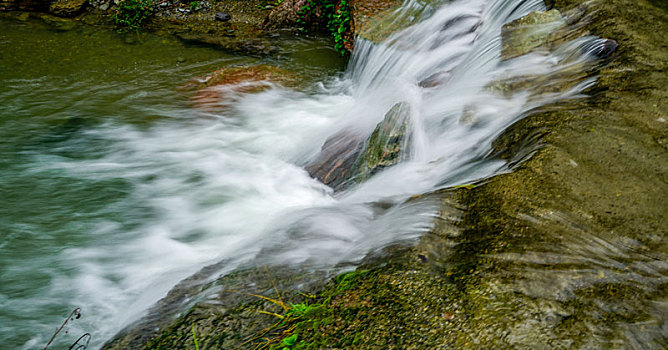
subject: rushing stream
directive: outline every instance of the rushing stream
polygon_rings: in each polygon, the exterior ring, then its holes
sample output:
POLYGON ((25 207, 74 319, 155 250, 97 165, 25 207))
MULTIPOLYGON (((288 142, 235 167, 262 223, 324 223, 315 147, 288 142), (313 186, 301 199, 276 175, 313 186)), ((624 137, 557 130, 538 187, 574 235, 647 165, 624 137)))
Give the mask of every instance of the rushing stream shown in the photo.
POLYGON ((43 346, 70 310, 80 306, 84 316, 59 341, 66 345, 83 332, 91 332, 96 347, 138 317, 178 282, 208 264, 227 259, 226 272, 244 262, 304 264, 326 268, 342 263, 353 264, 368 253, 398 241, 413 239, 429 229, 437 204, 429 201, 405 201, 416 195, 481 179, 508 170, 506 162, 492 157, 492 141, 511 124, 540 107, 559 100, 576 97, 595 80, 578 75, 606 42, 592 36, 561 45, 556 51, 531 54, 501 62, 501 25, 544 6, 540 0, 476 0, 427 5, 410 0, 394 15, 418 23, 389 37, 382 45, 360 40, 347 70, 341 75, 341 63, 323 38, 287 39, 280 57, 260 59, 229 55, 204 47, 187 47, 171 38, 147 35, 126 40, 111 31, 82 27, 59 33, 40 23, 0 20, 0 185, 2 190, 0 212, 0 342, 3 348, 32 348, 43 346), (316 157, 328 136, 348 130, 367 136, 397 102, 409 106, 408 151, 396 165, 336 192, 308 175, 303 167, 316 157), (179 90, 191 77, 204 75, 221 67, 262 63, 277 65, 308 78, 295 90, 275 85, 268 91, 236 95, 231 107, 205 111, 192 107, 191 92, 179 90), (568 82, 568 88, 537 92, 531 83, 512 93, 498 94, 487 88, 496 81, 524 76, 556 77, 568 82), (442 80, 427 88, 418 83, 435 75, 442 80))

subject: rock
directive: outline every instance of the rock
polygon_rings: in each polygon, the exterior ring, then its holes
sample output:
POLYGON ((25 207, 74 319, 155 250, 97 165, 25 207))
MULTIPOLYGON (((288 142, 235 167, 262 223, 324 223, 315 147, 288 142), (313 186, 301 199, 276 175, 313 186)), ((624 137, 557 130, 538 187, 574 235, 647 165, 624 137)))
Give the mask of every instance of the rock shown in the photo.
POLYGON ((402 3, 402 1, 394 0, 389 0, 373 1, 368 0, 364 1, 357 1, 354 5, 353 18, 354 16, 354 35, 377 43, 386 39, 393 33, 414 24, 413 20, 419 17, 420 10, 414 8, 406 9, 407 13, 400 14, 395 11, 402 3))
POLYGON ((28 20, 30 16, 30 13, 28 12, 22 12, 22 13, 16 16, 16 20, 17 19, 20 21, 24 22, 28 20))
POLYGON ((263 56, 275 53, 278 49, 277 44, 275 40, 270 40, 266 34, 258 26, 248 23, 242 23, 234 22, 222 23, 219 21, 204 21, 190 20, 184 25, 177 28, 175 35, 182 40, 190 43, 203 44, 228 51, 238 53, 256 56, 263 56))
POLYGON ((320 22, 321 20, 322 11, 318 8, 315 9, 310 13, 304 17, 302 13, 302 8, 309 4, 309 0, 283 0, 279 5, 272 9, 262 27, 276 29, 274 28, 293 27, 302 26, 311 27, 320 22))
POLYGON ((609 39, 605 39, 601 46, 594 49, 594 54, 597 58, 604 59, 608 58, 609 57, 617 50, 618 46, 617 42, 615 40, 609 39))
POLYGON ((364 150, 356 162, 354 171, 357 182, 364 181, 382 169, 395 165, 403 158, 408 156, 410 144, 410 137, 406 135, 410 125, 411 112, 410 105, 405 102, 401 102, 394 105, 386 114, 383 121, 379 123, 365 144, 364 150))
POLYGON ((88 0, 57 0, 52 3, 49 9, 49 12, 57 16, 62 17, 73 17, 77 15, 83 11, 88 3, 88 0))
POLYGON ((73 20, 59 17, 48 14, 36 14, 39 18, 52 28, 59 31, 68 31, 74 29, 78 24, 73 20))
POLYGON ((110 5, 108 4, 110 3, 104 3, 99 6, 99 9, 103 11, 104 11, 108 10, 110 5))
POLYGON ((321 149, 321 152, 316 159, 308 164, 305 168, 312 177, 317 179, 337 191, 342 190, 347 185, 354 174, 352 170, 358 157, 362 150, 364 145, 364 136, 357 133, 351 130, 343 130, 327 139, 321 149))
POLYGON ((407 155, 409 149, 410 139, 405 137, 410 121, 410 106, 403 101, 394 105, 386 114, 383 121, 378 124, 370 136, 365 139, 364 135, 348 129, 341 131, 326 140, 317 158, 305 167, 310 175, 337 191, 342 190, 353 182, 361 182, 367 179, 380 170, 394 165, 407 155))
POLYGON ((196 108, 213 111, 220 108, 224 108, 228 106, 239 93, 255 93, 263 91, 271 87, 271 84, 280 84, 286 86, 295 86, 299 80, 297 76, 291 72, 274 66, 266 65, 256 65, 252 66, 246 66, 223 68, 205 77, 192 82, 185 88, 194 87, 197 91, 192 98, 193 104, 196 108))
POLYGON ((439 71, 420 81, 417 85, 423 88, 431 88, 439 86, 445 83, 449 79, 451 75, 451 71, 439 71))
POLYGON ((565 26, 565 21, 558 10, 554 9, 546 12, 538 11, 531 12, 527 15, 509 23, 503 26, 501 35, 502 39, 502 48, 501 57, 505 60, 526 54, 535 49, 543 47, 547 47, 553 37, 553 33, 565 26))
POLYGON ((221 21, 224 22, 231 20, 231 15, 221 12, 219 12, 215 14, 215 20, 221 21))

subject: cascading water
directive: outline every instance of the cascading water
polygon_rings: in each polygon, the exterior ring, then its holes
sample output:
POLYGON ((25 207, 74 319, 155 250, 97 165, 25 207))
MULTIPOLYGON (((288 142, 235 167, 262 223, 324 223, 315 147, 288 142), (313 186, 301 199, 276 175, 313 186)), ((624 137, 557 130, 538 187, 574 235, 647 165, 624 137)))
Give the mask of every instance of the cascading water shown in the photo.
MULTIPOLYGON (((30 176, 54 176, 76 183, 123 183, 116 200, 81 220, 75 209, 68 215, 72 225, 86 226, 94 240, 42 256, 39 262, 45 266, 57 263, 66 268, 52 271, 44 295, 25 304, 8 304, 8 314, 37 313, 55 303, 81 307, 86 317, 78 323, 79 330, 93 333, 96 347, 138 317, 176 283, 206 265, 222 260, 228 261, 216 277, 244 264, 301 264, 326 269, 342 263, 354 264, 367 254, 393 243, 414 239, 429 229, 438 203, 430 200, 408 200, 413 196, 507 172, 506 162, 491 157, 493 140, 509 126, 539 107, 567 98, 575 98, 595 81, 591 78, 580 79, 588 65, 605 46, 605 41, 591 36, 564 43, 554 50, 532 53, 507 60, 501 60, 501 26, 534 10, 546 10, 541 0, 482 0, 426 3, 410 0, 392 15, 396 22, 413 23, 377 44, 360 38, 346 75, 304 93, 277 86, 260 93, 242 94, 215 119, 183 119, 183 115, 199 116, 201 112, 143 107, 137 113, 172 117, 147 128, 112 122, 80 133, 76 139, 62 141, 56 151, 29 153, 30 164, 20 171, 30 176), (401 156, 388 165, 369 170, 367 176, 351 176, 336 191, 313 178, 304 169, 332 149, 325 143, 335 135, 354 138, 359 150, 350 153, 353 171, 360 168, 368 138, 393 108, 404 120, 398 124, 401 156), (96 154, 78 157, 66 155, 68 148, 101 146, 96 154), (509 92, 498 93, 493 89, 496 83, 519 80, 527 83, 509 92), (562 80, 567 88, 542 91, 545 77, 562 80)), ((32 338, 23 343, 26 349, 45 343, 54 327, 53 316, 43 323, 30 322, 35 328, 32 338)), ((15 326, 4 323, 2 333, 16 333, 15 326)), ((141 98, 142 91, 134 91, 126 100, 141 98)), ((22 273, 18 263, 10 275, 22 273)))

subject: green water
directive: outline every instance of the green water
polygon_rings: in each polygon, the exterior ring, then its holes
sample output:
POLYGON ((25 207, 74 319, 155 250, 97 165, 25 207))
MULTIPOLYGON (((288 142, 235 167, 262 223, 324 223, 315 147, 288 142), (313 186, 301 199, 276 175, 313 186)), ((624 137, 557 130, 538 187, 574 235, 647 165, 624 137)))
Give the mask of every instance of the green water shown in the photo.
MULTIPOLYGON (((0 282, 0 347, 8 349, 43 347, 53 332, 74 307, 81 306, 83 294, 100 299, 85 311, 81 321, 71 326, 67 335, 61 334, 56 343, 66 347, 83 332, 92 332, 97 346, 110 334, 95 332, 116 322, 105 318, 102 309, 114 309, 115 300, 96 291, 82 291, 91 286, 114 293, 109 286, 122 279, 117 249, 125 241, 134 239, 132 231, 161 215, 144 201, 136 199, 136 183, 126 179, 100 175, 73 176, 79 165, 111 155, 114 142, 99 135, 106 130, 114 130, 120 139, 126 129, 128 134, 157 127, 165 129, 187 128, 204 116, 192 109, 191 92, 180 88, 191 79, 227 66, 262 64, 276 65, 305 77, 306 82, 320 80, 337 74, 344 66, 326 39, 315 37, 284 39, 279 55, 265 58, 254 58, 230 54, 211 48, 187 45, 168 35, 164 36, 142 33, 121 35, 108 29, 75 24, 64 30, 37 19, 25 21, 0 18, 0 282), (111 268, 108 272, 95 270, 107 265, 111 268), (96 275, 108 282, 97 285, 96 275)), ((147 173, 138 183, 151 181, 155 176, 147 173)), ((191 233, 184 241, 197 240, 197 232, 191 233)), ((124 287, 116 286, 121 294, 124 287)))

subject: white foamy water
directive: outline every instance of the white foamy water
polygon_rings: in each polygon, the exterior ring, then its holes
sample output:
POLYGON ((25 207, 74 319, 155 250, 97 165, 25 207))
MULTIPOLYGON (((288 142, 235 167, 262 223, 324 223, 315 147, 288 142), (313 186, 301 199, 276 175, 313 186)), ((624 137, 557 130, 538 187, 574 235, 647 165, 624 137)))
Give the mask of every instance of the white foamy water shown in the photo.
MULTIPOLYGON (((502 24, 544 7, 541 0, 456 1, 440 5, 411 0, 395 16, 413 16, 414 25, 398 32, 379 44, 360 39, 346 75, 305 93, 277 86, 263 92, 243 95, 214 119, 205 118, 196 110, 184 112, 148 128, 112 123, 83 132, 86 138, 104 141, 104 148, 97 157, 75 158, 35 155, 33 174, 59 172, 70 179, 124 183, 118 201, 99 212, 126 213, 133 218, 130 226, 121 219, 98 218, 90 232, 94 243, 66 249, 43 261, 48 265, 52 258, 70 267, 68 274, 56 276, 39 303, 65 298, 69 304, 81 307, 85 316, 74 331, 92 332, 95 347, 138 318, 177 282, 209 264, 227 259, 226 272, 243 263, 307 264, 321 269, 358 261, 367 254, 395 242, 414 239, 429 229, 438 204, 429 200, 406 202, 407 198, 442 188, 481 179, 507 170, 505 162, 490 157, 492 141, 509 126, 539 107, 562 99, 579 97, 582 90, 594 83, 587 78, 562 91, 538 94, 523 89, 501 96, 485 88, 497 80, 530 75, 547 76, 584 69, 584 64, 603 41, 590 37, 565 45, 553 53, 539 52, 502 62, 500 58, 500 35, 502 24), (316 157, 326 138, 344 129, 369 135, 391 107, 400 101, 410 105, 410 153, 402 162, 338 193, 309 176, 303 166, 316 157), (439 85, 423 89, 418 83, 436 73, 444 79, 439 85), (383 202, 383 210, 372 203, 383 202)), ((26 343, 26 349, 47 342, 49 326, 40 325, 40 333, 26 343)), ((146 114, 167 112, 147 109, 146 114)))

